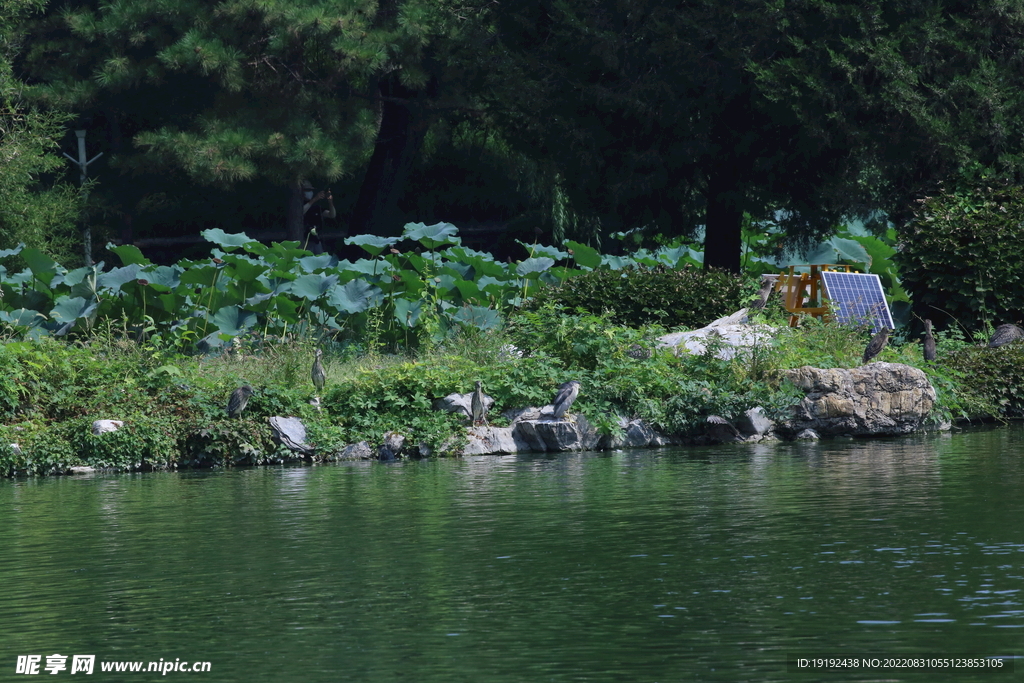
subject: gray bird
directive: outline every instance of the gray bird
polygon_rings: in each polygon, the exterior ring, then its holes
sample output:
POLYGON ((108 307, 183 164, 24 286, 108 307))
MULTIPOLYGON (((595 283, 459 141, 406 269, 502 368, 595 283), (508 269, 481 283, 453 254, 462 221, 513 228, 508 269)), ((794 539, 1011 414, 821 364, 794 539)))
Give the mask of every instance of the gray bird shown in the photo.
POLYGON ((487 410, 481 381, 476 381, 476 388, 472 395, 471 405, 472 419, 473 426, 487 425, 486 414, 487 410))
POLYGON ((322 350, 317 348, 315 352, 315 358, 311 372, 311 378, 317 393, 322 392, 326 379, 326 373, 321 361, 322 357, 322 350))
POLYGON ((763 279, 756 298, 748 305, 748 312, 758 311, 764 309, 774 285, 774 281, 770 279, 763 279))
POLYGON ((396 458, 394 451, 391 449, 387 443, 383 443, 378 449, 378 460, 387 462, 388 461, 394 461, 396 458))
POLYGON ((923 342, 923 352, 924 360, 929 362, 936 360, 936 343, 932 333, 932 323, 930 319, 924 319, 925 330, 925 334, 923 342))
POLYGON ((557 394, 553 402, 554 409, 553 416, 559 419, 563 418, 576 399, 580 389, 580 381, 572 380, 561 385, 557 394))
POLYGON ((633 343, 626 351, 626 355, 633 359, 642 360, 649 359, 652 355, 652 351, 639 344, 633 343))
POLYGON ((243 385, 232 392, 229 400, 227 409, 229 417, 234 418, 239 417, 246 407, 250 397, 253 393, 253 389, 248 385, 243 385))
POLYGON ((1016 325, 1012 324, 1004 324, 997 327, 988 344, 989 348, 996 348, 1018 340, 1024 338, 1024 330, 1016 325))
POLYGON ((889 328, 882 328, 870 341, 865 349, 863 356, 863 363, 867 363, 871 359, 878 355, 887 344, 890 332, 889 328))
POLYGON ((717 415, 709 415, 705 421, 712 426, 711 430, 719 433, 714 435, 721 440, 725 434, 735 439, 743 439, 742 435, 734 425, 725 419, 717 415))

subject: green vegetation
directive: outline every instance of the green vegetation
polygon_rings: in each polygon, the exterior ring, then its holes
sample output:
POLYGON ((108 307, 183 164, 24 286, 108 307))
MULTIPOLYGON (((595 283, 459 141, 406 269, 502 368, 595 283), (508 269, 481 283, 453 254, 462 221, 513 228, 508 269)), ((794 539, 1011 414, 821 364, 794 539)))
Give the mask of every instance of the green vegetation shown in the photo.
POLYGON ((922 200, 916 209, 914 219, 904 230, 896 259, 902 273, 904 285, 913 297, 915 312, 923 318, 929 318, 942 327, 953 325, 972 330, 1024 319, 1024 272, 1020 266, 1024 261, 1024 188, 992 179, 983 179, 961 185, 922 200))

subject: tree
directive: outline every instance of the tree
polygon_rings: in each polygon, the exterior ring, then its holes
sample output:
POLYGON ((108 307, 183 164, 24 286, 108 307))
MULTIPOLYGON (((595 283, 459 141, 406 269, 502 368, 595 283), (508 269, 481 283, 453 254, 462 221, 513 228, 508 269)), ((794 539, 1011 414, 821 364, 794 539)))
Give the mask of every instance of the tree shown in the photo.
POLYGON ((898 216, 914 196, 974 160, 1017 168, 1024 126, 1018 113, 1022 76, 1018 63, 1024 2, 851 2, 748 0, 701 0, 684 4, 647 0, 619 4, 569 0, 515 3, 499 16, 499 35, 504 57, 497 65, 493 101, 506 104, 502 123, 518 132, 517 141, 556 162, 576 210, 597 217, 605 231, 644 227, 668 234, 693 234, 702 222, 706 229, 705 264, 739 271, 742 215, 781 219, 792 242, 822 237, 843 217, 882 210, 898 216))
POLYGON ((37 44, 22 66, 36 85, 34 94, 43 101, 58 102, 113 123, 117 138, 130 138, 113 162, 126 173, 150 172, 156 166, 185 173, 194 181, 224 187, 263 176, 289 189, 289 228, 294 238, 301 232, 300 181, 309 177, 329 182, 368 167, 353 217, 353 229, 362 232, 398 232, 401 226, 387 222, 431 121, 462 104, 460 80, 447 75, 448 57, 475 40, 481 22, 449 2, 425 0, 358 0, 354 2, 274 0, 258 3, 242 0, 164 2, 157 0, 129 2, 77 2, 55 9, 27 29, 37 44))
POLYGON ((0 248, 10 248, 20 242, 46 251, 69 262, 75 250, 75 224, 79 207, 78 193, 71 185, 59 183, 46 187, 41 178, 62 168, 65 162, 53 152, 67 116, 57 112, 45 112, 30 106, 21 97, 22 84, 13 77, 11 59, 20 47, 12 30, 15 20, 42 6, 42 0, 0 0, 0 36, 6 36, 0 40, 0 248))

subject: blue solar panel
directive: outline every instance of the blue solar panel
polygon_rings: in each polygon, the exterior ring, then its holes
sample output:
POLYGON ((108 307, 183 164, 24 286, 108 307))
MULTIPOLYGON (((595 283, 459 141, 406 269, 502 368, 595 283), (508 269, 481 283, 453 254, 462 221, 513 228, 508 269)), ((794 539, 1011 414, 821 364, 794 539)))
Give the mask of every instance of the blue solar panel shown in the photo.
POLYGON ((833 315, 838 322, 846 324, 861 325, 870 325, 873 332, 878 332, 884 327, 895 329, 878 275, 868 274, 825 271, 821 273, 827 296, 831 301, 833 315))

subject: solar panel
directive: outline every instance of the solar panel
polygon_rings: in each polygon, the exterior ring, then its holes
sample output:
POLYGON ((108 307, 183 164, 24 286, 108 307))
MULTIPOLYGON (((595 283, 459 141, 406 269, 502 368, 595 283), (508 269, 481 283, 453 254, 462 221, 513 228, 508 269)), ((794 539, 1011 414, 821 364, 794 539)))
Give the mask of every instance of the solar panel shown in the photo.
POLYGON ((895 328, 878 275, 868 274, 825 271, 821 273, 827 296, 832 301, 832 311, 837 321, 844 324, 863 325, 870 325, 873 332, 878 332, 884 327, 891 329, 895 328))

